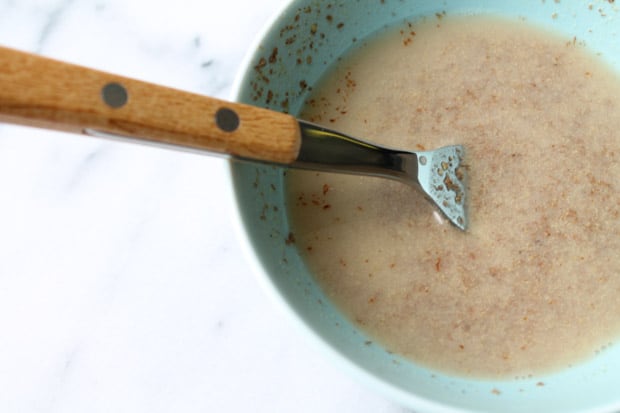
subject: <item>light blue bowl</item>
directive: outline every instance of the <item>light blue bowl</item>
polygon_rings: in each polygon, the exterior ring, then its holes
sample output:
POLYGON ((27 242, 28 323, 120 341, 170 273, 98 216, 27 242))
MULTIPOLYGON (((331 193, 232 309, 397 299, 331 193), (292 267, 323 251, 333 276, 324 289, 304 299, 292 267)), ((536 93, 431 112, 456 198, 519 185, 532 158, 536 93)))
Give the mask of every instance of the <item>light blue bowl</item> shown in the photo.
MULTIPOLYGON (((283 183, 283 168, 250 164, 231 163, 231 171, 239 212, 250 254, 265 286, 311 337, 341 366, 387 395, 418 412, 464 411, 531 412, 604 412, 620 411, 620 346, 613 346, 591 360, 555 374, 527 379, 499 381, 472 380, 449 376, 417 365, 392 354, 376 344, 367 345, 368 338, 345 318, 326 298, 309 273, 293 245, 284 242, 289 234, 283 183)), ((237 99, 243 102, 297 114, 308 92, 306 85, 315 85, 330 65, 356 42, 386 27, 400 22, 444 12, 448 14, 493 14, 526 21, 558 31, 571 39, 575 37, 616 67, 620 68, 619 12, 613 1, 531 0, 448 0, 444 1, 418 0, 327 0, 299 0, 286 7, 262 37, 253 54, 247 58, 244 72, 238 81, 237 99)))

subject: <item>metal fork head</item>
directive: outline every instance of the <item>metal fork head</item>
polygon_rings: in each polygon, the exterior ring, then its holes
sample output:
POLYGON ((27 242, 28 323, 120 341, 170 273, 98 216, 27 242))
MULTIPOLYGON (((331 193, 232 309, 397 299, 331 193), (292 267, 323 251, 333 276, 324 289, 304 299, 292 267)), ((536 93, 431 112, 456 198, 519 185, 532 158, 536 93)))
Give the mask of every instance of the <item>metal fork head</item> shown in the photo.
POLYGON ((460 145, 446 147, 424 152, 412 152, 389 148, 365 141, 300 120, 302 142, 298 158, 290 166, 297 168, 383 177, 397 180, 422 190, 431 203, 435 204, 440 210, 454 225, 462 230, 467 229, 466 202, 466 192, 464 182, 464 172, 461 166, 464 150, 460 145))
POLYGON ((416 152, 417 158, 417 179, 420 186, 427 196, 453 224, 462 230, 466 230, 468 225, 466 206, 467 206, 467 195, 465 183, 465 172, 462 163, 465 153, 464 148, 459 145, 440 148, 432 151, 416 152))

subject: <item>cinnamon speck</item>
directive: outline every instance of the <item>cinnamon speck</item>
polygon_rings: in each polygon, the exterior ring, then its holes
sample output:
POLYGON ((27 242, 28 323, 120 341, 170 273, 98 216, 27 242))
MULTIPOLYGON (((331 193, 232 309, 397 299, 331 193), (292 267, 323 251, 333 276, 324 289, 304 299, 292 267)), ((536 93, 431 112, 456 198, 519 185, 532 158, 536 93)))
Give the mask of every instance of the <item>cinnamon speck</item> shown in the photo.
POLYGON ((289 232, 288 236, 285 240, 285 244, 287 245, 291 245, 295 243, 295 238, 293 232, 289 232))
POLYGON ((269 57, 269 63, 275 63, 277 60, 278 52, 278 48, 276 47, 275 46, 271 53, 269 57))
POLYGON ((259 60, 259 61, 255 67, 256 70, 260 70, 261 69, 267 65, 267 60, 263 57, 262 56, 259 60))

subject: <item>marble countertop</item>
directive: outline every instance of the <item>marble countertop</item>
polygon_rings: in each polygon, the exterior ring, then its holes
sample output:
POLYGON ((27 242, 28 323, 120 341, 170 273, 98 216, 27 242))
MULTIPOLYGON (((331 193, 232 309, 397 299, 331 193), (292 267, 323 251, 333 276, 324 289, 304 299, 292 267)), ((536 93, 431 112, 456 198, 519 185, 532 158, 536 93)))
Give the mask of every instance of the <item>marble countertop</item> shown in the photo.
MULTIPOLYGON (((268 298, 258 284, 233 229, 226 160, 23 127, 0 125, 0 411, 7 412, 399 412, 405 411, 330 365, 268 298)), ((197 93, 229 98, 234 77, 258 33, 286 1, 282 0, 228 0, 220 3, 207 0, 0 0, 0 44, 197 93)))

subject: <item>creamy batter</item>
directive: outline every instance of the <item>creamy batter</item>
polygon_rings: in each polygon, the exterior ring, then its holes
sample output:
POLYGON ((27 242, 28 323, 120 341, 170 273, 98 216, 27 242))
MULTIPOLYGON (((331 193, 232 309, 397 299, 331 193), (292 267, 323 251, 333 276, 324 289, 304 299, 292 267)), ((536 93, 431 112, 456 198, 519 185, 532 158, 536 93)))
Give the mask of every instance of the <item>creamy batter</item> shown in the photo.
POLYGON ((620 128, 618 79, 597 57, 586 52, 577 39, 563 39, 521 23, 482 17, 442 17, 412 24, 408 22, 371 40, 342 60, 318 86, 305 106, 303 117, 328 127, 394 147, 423 150, 451 144, 464 144, 467 154, 470 229, 464 233, 444 221, 418 192, 403 184, 382 179, 290 170, 287 179, 291 225, 296 245, 327 295, 358 325, 389 350, 436 369, 458 374, 486 377, 518 377, 563 368, 587 358, 609 345, 620 333, 620 128))

